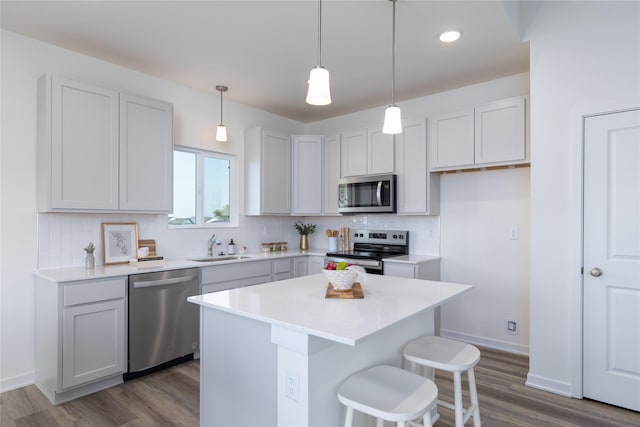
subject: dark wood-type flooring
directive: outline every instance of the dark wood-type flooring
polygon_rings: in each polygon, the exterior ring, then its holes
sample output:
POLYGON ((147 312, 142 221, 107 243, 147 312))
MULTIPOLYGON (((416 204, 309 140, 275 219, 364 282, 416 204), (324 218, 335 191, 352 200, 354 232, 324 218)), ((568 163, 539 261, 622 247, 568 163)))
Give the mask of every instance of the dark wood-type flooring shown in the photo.
MULTIPOLYGON (((195 427, 199 425, 199 361, 191 361, 64 404, 53 407, 34 385, 0 394, 0 427, 26 426, 64 427, 71 426, 104 427, 178 426, 195 427)), ((512 426, 553 427, 557 426, 596 427, 640 427, 640 413, 623 409, 593 401, 568 398, 526 387, 524 383, 528 369, 528 358, 481 347, 482 354, 481 361, 475 369, 479 396, 482 424, 489 427, 512 426)), ((442 398, 452 400, 453 386, 448 373, 437 373, 436 380, 442 398)), ((441 417, 436 427, 454 426, 453 413, 446 409, 439 409, 441 417)), ((467 388, 465 375, 462 387, 467 388)), ((469 397, 465 392, 465 405, 469 397)))

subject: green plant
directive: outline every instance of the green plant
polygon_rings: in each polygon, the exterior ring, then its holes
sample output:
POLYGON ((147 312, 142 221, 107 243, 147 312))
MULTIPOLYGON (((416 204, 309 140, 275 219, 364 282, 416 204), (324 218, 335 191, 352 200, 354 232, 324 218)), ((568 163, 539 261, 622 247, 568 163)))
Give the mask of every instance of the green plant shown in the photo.
POLYGON ((95 252, 95 247, 93 243, 91 241, 88 246, 83 249, 83 250, 87 252, 87 254, 93 254, 94 250, 95 252))
POLYGON ((316 224, 304 224, 300 222, 295 222, 294 226, 300 235, 306 235, 313 234, 316 228, 316 224))

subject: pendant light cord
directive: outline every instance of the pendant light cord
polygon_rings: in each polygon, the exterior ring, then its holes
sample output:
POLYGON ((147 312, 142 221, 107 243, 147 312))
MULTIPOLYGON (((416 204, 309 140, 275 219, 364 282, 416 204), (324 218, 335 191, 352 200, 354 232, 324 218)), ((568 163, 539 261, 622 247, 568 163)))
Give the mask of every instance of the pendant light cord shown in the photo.
POLYGON ((224 91, 221 90, 220 93, 220 105, 221 103, 220 114, 221 118, 220 121, 220 125, 224 124, 223 123, 223 95, 224 91))
POLYGON ((395 105, 395 34, 396 12, 396 0, 389 0, 393 3, 392 24, 392 92, 392 105, 395 105))
POLYGON ((321 55, 322 49, 321 51, 322 41, 322 27, 321 23, 322 9, 322 0, 319 0, 318 3, 318 67, 322 67, 321 59, 321 55))

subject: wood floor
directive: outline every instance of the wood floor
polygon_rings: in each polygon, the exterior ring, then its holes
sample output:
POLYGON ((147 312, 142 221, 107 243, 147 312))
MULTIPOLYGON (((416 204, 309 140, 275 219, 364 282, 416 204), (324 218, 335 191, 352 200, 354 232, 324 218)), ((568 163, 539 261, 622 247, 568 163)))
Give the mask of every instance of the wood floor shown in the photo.
MULTIPOLYGON (((92 395, 53 407, 34 385, 0 394, 0 426, 5 427, 53 427, 62 426, 110 427, 175 426, 195 427, 199 425, 199 361, 193 361, 140 378, 92 395)), ((528 368, 528 358, 498 351, 481 348, 482 358, 475 370, 483 425, 489 427, 513 426, 542 427, 568 426, 585 427, 640 427, 640 413, 630 411, 593 401, 568 398, 526 387, 524 383, 528 368)), ((452 400, 452 384, 448 375, 437 373, 436 381, 442 398, 452 400)), ((454 425, 452 412, 445 409, 439 409, 441 416, 436 427, 448 427, 454 425)))

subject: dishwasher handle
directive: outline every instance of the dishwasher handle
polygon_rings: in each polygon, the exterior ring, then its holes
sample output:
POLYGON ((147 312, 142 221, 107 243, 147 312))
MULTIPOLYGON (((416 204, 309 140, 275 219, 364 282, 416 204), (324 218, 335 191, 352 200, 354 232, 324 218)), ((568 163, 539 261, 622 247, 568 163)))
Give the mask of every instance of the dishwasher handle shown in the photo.
POLYGON ((143 281, 133 281, 133 288, 141 288, 159 286, 170 285, 188 282, 198 277, 194 275, 190 275, 188 276, 184 276, 173 278, 153 280, 143 281))

